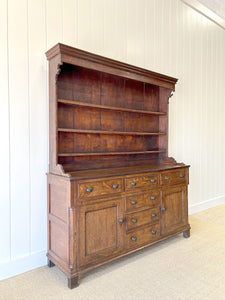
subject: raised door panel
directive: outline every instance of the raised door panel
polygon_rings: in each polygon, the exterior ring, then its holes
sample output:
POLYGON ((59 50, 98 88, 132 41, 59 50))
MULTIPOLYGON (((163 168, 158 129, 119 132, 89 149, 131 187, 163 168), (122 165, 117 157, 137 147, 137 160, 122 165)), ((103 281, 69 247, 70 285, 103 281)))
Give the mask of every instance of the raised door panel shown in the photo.
POLYGON ((97 263, 105 260, 111 256, 113 256, 120 252, 123 248, 123 237, 122 239, 123 224, 119 222, 119 219, 123 217, 121 201, 123 199, 116 199, 118 200, 107 201, 107 202, 84 206, 80 208, 79 213, 80 224, 79 235, 79 263, 80 267, 89 264, 97 263))
POLYGON ((178 187, 169 189, 162 192, 162 203, 161 226, 161 231, 162 235, 166 235, 177 231, 182 229, 187 223, 187 190, 186 186, 182 186, 184 187, 178 187))

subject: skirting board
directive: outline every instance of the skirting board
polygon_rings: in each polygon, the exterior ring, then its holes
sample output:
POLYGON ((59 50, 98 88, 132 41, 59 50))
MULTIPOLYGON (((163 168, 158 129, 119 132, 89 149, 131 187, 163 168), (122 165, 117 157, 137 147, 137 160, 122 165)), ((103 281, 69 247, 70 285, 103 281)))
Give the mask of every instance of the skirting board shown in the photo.
POLYGON ((44 250, 36 253, 34 253, 28 256, 23 257, 19 259, 10 261, 5 263, 0 263, 0 280, 6 279, 20 274, 31 270, 40 267, 45 266, 47 263, 46 252, 48 251, 44 250))
POLYGON ((218 205, 225 204, 225 196, 221 196, 216 198, 211 199, 195 204, 189 206, 189 215, 200 212, 207 209, 214 207, 218 205))

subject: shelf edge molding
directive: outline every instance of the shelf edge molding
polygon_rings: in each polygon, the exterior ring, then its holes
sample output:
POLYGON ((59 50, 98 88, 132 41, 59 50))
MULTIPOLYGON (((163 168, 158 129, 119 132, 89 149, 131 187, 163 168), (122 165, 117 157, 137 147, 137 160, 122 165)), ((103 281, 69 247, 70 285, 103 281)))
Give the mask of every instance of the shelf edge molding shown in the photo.
POLYGON ((70 153, 58 153, 58 156, 61 157, 78 156, 99 156, 116 155, 124 155, 147 154, 165 153, 167 151, 165 150, 154 150, 150 151, 141 151, 123 152, 125 151, 119 152, 90 152, 74 153, 76 152, 70 153))
POLYGON ((82 102, 65 99, 58 99, 58 103, 62 103, 64 104, 77 106, 86 107, 97 108, 99 109, 112 110, 126 112, 144 114, 153 115, 157 115, 162 116, 166 115, 166 112, 159 112, 140 110, 132 109, 119 107, 105 106, 107 105, 94 104, 82 102))
POLYGON ((153 136, 166 135, 166 133, 162 132, 129 132, 115 131, 97 130, 76 129, 69 128, 58 128, 58 132, 78 133, 93 134, 101 134, 118 135, 129 135, 146 136, 153 136))

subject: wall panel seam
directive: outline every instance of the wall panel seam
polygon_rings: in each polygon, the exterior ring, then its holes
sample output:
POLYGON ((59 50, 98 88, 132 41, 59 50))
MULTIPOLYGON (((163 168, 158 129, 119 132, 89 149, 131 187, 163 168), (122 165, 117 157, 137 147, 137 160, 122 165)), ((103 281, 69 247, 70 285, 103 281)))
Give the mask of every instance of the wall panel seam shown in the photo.
POLYGON ((10 140, 11 142, 10 135, 11 137, 10 131, 11 133, 10 126, 11 128, 10 115, 10 93, 9 74, 9 25, 8 10, 9 12, 8 5, 8 0, 7 1, 7 43, 7 73, 8 79, 7 77, 8 85, 8 120, 9 136, 8 140, 9 146, 9 214, 10 240, 10 246, 9 244, 10 252, 10 262, 12 259, 12 224, 11 205, 11 147, 10 140))
POLYGON ((27 0, 27 59, 28 63, 27 67, 28 77, 27 87, 28 103, 28 137, 29 155, 28 159, 29 167, 29 175, 28 173, 29 179, 29 188, 28 186, 29 192, 28 190, 29 198, 29 254, 31 254, 31 212, 32 206, 31 208, 32 203, 31 198, 31 187, 32 183, 31 174, 31 154, 30 156, 31 148, 31 128, 30 111, 31 107, 30 106, 30 56, 29 37, 29 0, 27 0))

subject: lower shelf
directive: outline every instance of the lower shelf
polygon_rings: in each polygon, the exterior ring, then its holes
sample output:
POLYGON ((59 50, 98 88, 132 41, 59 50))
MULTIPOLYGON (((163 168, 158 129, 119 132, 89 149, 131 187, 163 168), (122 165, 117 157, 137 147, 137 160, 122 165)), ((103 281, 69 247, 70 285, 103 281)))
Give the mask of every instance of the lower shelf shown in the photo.
POLYGON ((116 155, 125 155, 142 154, 153 154, 162 153, 166 153, 166 151, 164 150, 155 150, 151 151, 141 151, 123 152, 105 152, 97 153, 99 152, 82 153, 58 153, 58 156, 61 157, 78 156, 103 156, 111 155, 109 156, 116 155))

